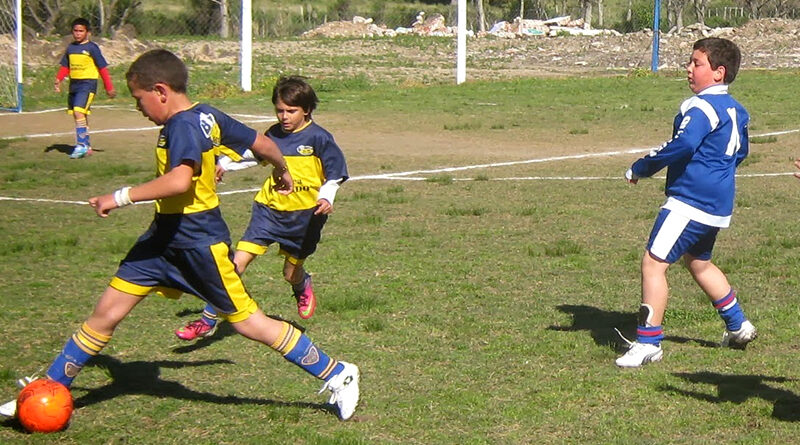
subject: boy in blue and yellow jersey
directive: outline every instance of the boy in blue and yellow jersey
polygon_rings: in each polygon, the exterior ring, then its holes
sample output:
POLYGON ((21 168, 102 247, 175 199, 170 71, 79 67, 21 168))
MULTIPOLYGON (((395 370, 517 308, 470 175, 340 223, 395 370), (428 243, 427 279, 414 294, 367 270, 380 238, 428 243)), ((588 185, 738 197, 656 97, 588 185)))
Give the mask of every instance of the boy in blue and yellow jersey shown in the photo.
MULTIPOLYGON (((307 320, 314 314, 316 300, 310 276, 303 267, 304 262, 316 249, 324 225, 332 211, 335 195, 339 187, 349 177, 344 156, 331 134, 312 120, 312 113, 319 101, 312 87, 301 76, 281 77, 273 90, 272 100, 279 122, 268 129, 266 134, 280 149, 289 167, 294 183, 294 193, 287 195, 276 192, 274 178, 268 177, 253 203, 250 223, 238 244, 234 259, 238 272, 242 274, 255 257, 264 254, 271 243, 278 243, 281 253, 285 258, 283 271, 285 279, 291 284, 300 317, 307 320)), ((187 341, 213 334, 217 321, 213 306, 207 305, 204 309, 202 318, 191 322, 176 331, 178 337, 187 341)), ((220 157, 219 164, 222 169, 235 169, 236 164, 226 157, 220 157)))
POLYGON ((748 154, 748 112, 728 92, 728 85, 734 81, 742 58, 738 47, 731 41, 719 38, 707 38, 696 41, 687 68, 688 84, 695 95, 682 103, 678 115, 674 118, 672 139, 635 162, 625 175, 628 182, 636 184, 639 178, 649 177, 668 166, 665 192, 668 197, 657 217, 641 262, 642 296, 636 339, 625 354, 615 361, 619 367, 637 367, 662 358, 661 342, 664 337, 662 323, 668 299, 667 268, 682 257, 692 276, 709 298, 726 325, 722 341, 723 346, 742 348, 756 337, 756 329, 746 317, 724 273, 710 261, 719 228, 729 227, 734 203, 736 169, 748 154))
MULTIPOLYGON (((358 402, 359 369, 354 365, 333 359, 316 346, 307 336, 287 322, 267 317, 247 292, 233 262, 228 229, 222 218, 216 192, 215 159, 219 144, 240 152, 249 148, 274 167, 272 179, 278 193, 290 194, 294 183, 280 151, 269 139, 212 107, 202 104, 192 104, 186 94, 188 71, 181 60, 167 50, 154 50, 141 55, 131 66, 126 75, 128 86, 139 110, 155 124, 162 125, 156 149, 156 179, 133 187, 124 187, 110 194, 90 198, 89 202, 99 217, 107 217, 112 210, 140 201, 154 200, 156 215, 149 228, 136 242, 122 262, 91 315, 70 339, 48 369, 46 377, 68 386, 87 362, 105 347, 119 323, 149 294, 155 292, 170 296, 186 293, 196 295, 208 303, 242 335, 271 347, 307 372, 324 381, 323 389, 332 391, 330 403, 335 403, 343 420, 350 419, 358 402)), ((0 406, 0 414, 14 415, 15 405, 11 402, 0 406)))
POLYGON ((72 23, 72 34, 74 41, 69 44, 60 62, 60 68, 56 75, 55 86, 55 91, 60 93, 62 80, 68 76, 70 79, 68 101, 68 113, 72 114, 74 118, 76 131, 76 145, 69 158, 78 159, 92 154, 89 137, 88 120, 91 105, 97 90, 97 83, 98 77, 102 78, 105 89, 109 97, 114 98, 116 94, 107 68, 108 64, 102 54, 100 49, 95 43, 90 41, 90 25, 87 19, 77 18, 72 23))

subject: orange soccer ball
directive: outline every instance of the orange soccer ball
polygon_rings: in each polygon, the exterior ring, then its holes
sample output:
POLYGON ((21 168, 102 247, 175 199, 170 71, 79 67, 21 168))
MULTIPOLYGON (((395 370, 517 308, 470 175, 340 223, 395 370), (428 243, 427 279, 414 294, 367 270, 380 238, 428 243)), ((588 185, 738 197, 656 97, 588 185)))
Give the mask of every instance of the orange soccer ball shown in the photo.
POLYGON ((57 382, 47 379, 38 379, 24 387, 17 398, 17 417, 24 428, 31 432, 53 432, 63 430, 70 420, 73 409, 73 401, 71 393, 67 387, 57 382))

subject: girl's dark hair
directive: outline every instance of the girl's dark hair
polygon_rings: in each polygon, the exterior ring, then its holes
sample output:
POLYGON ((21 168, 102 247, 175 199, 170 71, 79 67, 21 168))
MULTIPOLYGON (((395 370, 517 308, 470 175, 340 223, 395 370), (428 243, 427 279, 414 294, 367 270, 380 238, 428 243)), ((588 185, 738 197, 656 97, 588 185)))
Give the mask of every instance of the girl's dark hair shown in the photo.
POLYGON ((304 111, 310 115, 315 109, 318 103, 318 99, 316 94, 312 87, 307 83, 304 77, 298 76, 283 76, 278 79, 273 90, 272 99, 273 104, 277 105, 278 99, 287 105, 301 107, 304 111))

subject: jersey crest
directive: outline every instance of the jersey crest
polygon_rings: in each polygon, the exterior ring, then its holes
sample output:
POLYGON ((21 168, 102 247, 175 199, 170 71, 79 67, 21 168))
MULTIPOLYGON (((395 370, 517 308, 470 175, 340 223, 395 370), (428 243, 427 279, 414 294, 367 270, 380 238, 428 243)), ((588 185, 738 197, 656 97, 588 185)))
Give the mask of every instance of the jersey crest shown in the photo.
POLYGON ((299 145, 296 149, 297 153, 304 156, 309 156, 314 154, 314 147, 309 145, 299 145))

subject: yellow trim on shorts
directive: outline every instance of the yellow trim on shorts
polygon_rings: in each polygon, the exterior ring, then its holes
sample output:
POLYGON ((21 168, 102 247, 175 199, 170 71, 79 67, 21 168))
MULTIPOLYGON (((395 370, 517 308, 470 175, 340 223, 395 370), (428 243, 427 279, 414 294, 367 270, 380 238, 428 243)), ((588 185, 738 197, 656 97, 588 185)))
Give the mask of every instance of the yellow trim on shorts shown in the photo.
POLYGON ((268 246, 264 246, 250 242, 246 241, 239 241, 237 244, 236 249, 255 255, 261 255, 265 254, 268 250, 268 246))
POLYGON ((293 256, 288 252, 280 248, 279 255, 283 255, 288 262, 296 266, 301 265, 304 263, 305 259, 300 259, 293 256))
POLYGON ((243 321, 247 319, 258 310, 258 305, 247 292, 241 279, 235 268, 235 264, 229 259, 229 248, 225 241, 209 246, 209 248, 213 256, 223 284, 236 310, 230 314, 219 313, 220 317, 227 320, 232 323, 243 321))
POLYGON ((119 291, 135 296, 142 297, 146 297, 153 290, 153 286, 144 286, 135 284, 114 276, 109 284, 109 286, 119 291))

